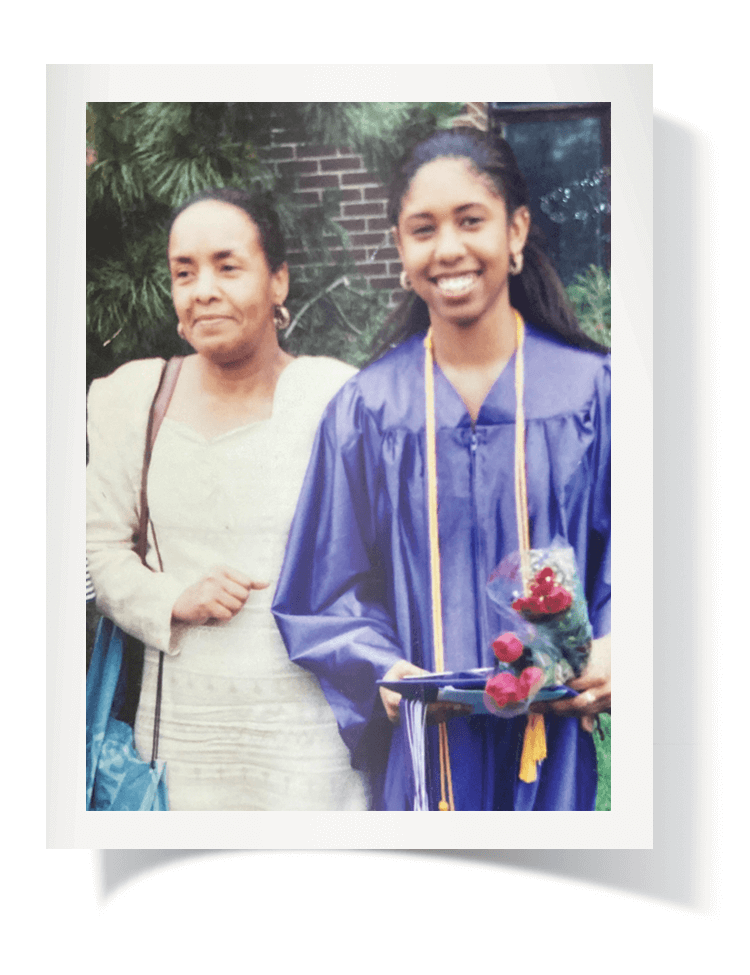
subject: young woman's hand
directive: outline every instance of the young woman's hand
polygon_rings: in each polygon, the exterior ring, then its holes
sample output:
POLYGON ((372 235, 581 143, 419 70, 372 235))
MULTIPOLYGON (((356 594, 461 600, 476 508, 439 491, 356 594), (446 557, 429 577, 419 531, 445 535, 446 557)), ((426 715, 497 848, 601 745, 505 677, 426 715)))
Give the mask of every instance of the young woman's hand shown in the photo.
POLYGON ((596 715, 603 712, 611 712, 611 634, 593 641, 589 662, 580 677, 569 682, 569 686, 579 692, 577 696, 545 704, 532 704, 530 710, 539 713, 549 712, 563 716, 580 716, 582 729, 592 733, 596 715))
MULTIPOLYGON (((451 717, 462 714, 469 714, 473 711, 470 706, 449 702, 433 702, 427 706, 427 723, 440 723, 446 721, 451 717)), ((394 681, 409 676, 429 675, 429 672, 405 660, 399 660, 384 676, 383 680, 394 681)), ((399 723, 399 707, 402 695, 389 689, 381 687, 380 694, 388 719, 394 724, 399 723)))
POLYGON ((202 625, 212 620, 227 621, 236 615, 245 603, 251 590, 259 590, 267 588, 271 583, 253 581, 238 570, 224 566, 217 566, 208 575, 183 591, 172 608, 172 618, 174 622, 202 625))

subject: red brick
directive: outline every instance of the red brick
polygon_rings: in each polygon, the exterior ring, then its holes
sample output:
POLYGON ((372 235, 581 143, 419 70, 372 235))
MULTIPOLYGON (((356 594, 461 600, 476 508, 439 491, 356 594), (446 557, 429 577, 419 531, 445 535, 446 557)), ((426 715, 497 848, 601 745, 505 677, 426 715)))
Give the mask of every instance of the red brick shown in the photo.
POLYGON ((367 227, 368 231, 383 230, 390 230, 391 226, 391 221, 386 217, 368 218, 367 227))
POLYGON ((352 242, 355 246, 362 246, 373 245, 375 246, 384 245, 388 242, 387 239, 383 233, 363 233, 358 234, 353 234, 351 238, 352 242))
POLYGON ((300 188, 319 188, 338 187, 339 184, 338 179, 335 175, 318 175, 300 176, 298 179, 298 184, 300 188))
POLYGON ((345 157, 339 157, 331 159, 324 159, 320 161, 321 171, 340 171, 361 169, 363 165, 361 158, 356 156, 347 156, 345 157))
POLYGON ((398 278, 370 278, 369 282, 372 287, 381 290, 393 290, 400 287, 398 278))
MULTIPOLYGON (((357 264, 366 262, 367 258, 367 251, 364 249, 347 249, 346 254, 357 264)), ((331 248, 330 251, 331 255, 334 260, 341 260, 344 254, 344 250, 341 248, 331 248)))
MULTIPOLYGON (((392 246, 386 246, 388 247, 383 247, 378 250, 378 257, 391 261, 397 261, 400 265, 400 260, 398 252, 396 248, 392 246)), ((390 235, 388 239, 390 242, 390 235)), ((399 274, 400 272, 400 266, 399 268, 399 274)))
POLYGON ((318 144, 304 144, 297 147, 297 158, 325 157, 337 155, 337 148, 318 144))
POLYGON ((366 277, 385 275, 387 272, 385 263, 358 262, 358 268, 366 277))
POLYGON ((308 161, 279 162, 279 169, 286 174, 291 173, 299 174, 306 173, 318 173, 318 163, 313 159, 308 161))
POLYGON ((378 184, 377 179, 367 172, 346 172, 341 175, 342 183, 346 185, 354 184, 361 185, 374 185, 378 184))
POLYGON ((389 274, 393 274, 400 275, 402 269, 402 265, 400 261, 394 262, 389 262, 388 271, 389 274))
POLYGON ((384 187, 380 186, 374 186, 365 188, 365 199, 387 199, 388 193, 384 187))
MULTIPOLYGON (((350 189, 341 190, 340 198, 343 202, 352 201, 361 201, 362 198, 360 189, 350 189)), ((348 208, 344 207, 344 215, 349 215, 347 212, 348 208)))
POLYGON ((357 216, 380 215, 383 211, 383 207, 381 203, 372 202, 364 204, 352 204, 344 206, 344 216, 357 216))
POLYGON ((365 219, 356 219, 334 218, 338 224, 349 232, 360 231, 364 231, 366 228, 366 223, 365 219))

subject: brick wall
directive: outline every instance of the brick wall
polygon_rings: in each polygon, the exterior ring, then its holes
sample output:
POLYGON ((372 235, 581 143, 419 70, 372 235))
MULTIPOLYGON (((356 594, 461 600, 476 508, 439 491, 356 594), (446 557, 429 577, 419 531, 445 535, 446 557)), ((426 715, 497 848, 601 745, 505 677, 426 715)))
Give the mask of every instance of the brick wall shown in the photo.
MULTIPOLYGON (((297 197, 314 205, 322 202, 322 191, 333 188, 340 191, 339 215, 335 219, 349 236, 349 250, 358 270, 375 289, 399 290, 400 261, 389 232, 389 222, 386 217, 386 190, 377 178, 368 173, 360 156, 345 148, 285 141, 283 130, 274 130, 272 144, 262 150, 262 156, 280 173, 293 173, 297 179, 297 197)), ((290 267, 303 266, 307 261, 306 255, 294 247, 294 241, 288 241, 288 258, 290 267)))

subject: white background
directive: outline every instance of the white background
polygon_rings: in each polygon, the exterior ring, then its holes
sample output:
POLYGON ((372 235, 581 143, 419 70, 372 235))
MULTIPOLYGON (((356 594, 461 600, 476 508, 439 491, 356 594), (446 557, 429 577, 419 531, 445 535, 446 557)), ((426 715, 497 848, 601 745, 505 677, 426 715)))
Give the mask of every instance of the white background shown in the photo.
MULTIPOLYGON (((10 896, 8 958, 21 953, 12 970, 75 966, 84 971, 251 969, 284 972, 323 967, 333 972, 406 971, 409 967, 506 969, 549 964, 562 971, 707 971, 724 964, 744 936, 747 853, 741 682, 744 672, 744 537, 739 523, 746 492, 740 464, 746 449, 743 370, 747 359, 747 315, 744 288, 747 275, 744 120, 739 94, 747 90, 740 31, 722 3, 701 21, 686 11, 664 25, 653 20, 654 6, 633 4, 616 12, 591 4, 582 12, 536 6, 528 23, 510 25, 510 16, 483 12, 479 24, 464 9, 436 11, 441 44, 383 7, 365 58, 381 63, 385 51, 405 62, 421 57, 494 62, 499 57, 592 63, 605 35, 609 63, 654 62, 655 115, 682 131, 700 179, 685 188, 684 208, 694 222, 675 220, 675 235, 694 226, 696 259, 685 268, 686 295, 696 306, 700 331, 690 356, 698 379, 688 394, 696 413, 696 490, 701 516, 685 520, 700 578, 694 620, 706 660, 700 692, 701 718, 686 714, 701 769, 697 791, 684 795, 656 787, 655 851, 585 853, 601 860, 582 878, 572 862, 539 861, 533 870, 498 864, 499 854, 317 853, 201 853, 125 878, 126 866, 93 851, 45 851, 41 761, 43 709, 29 707, 43 682, 41 605, 43 542, 31 529, 44 509, 43 472, 27 481, 9 464, 6 560, 25 595, 7 589, 6 748, 6 891, 10 896), (663 854, 685 821, 680 805, 693 805, 697 827, 683 851, 691 881, 679 885, 680 865, 663 854)), ((10 455, 41 466, 44 416, 41 399, 43 218, 39 197, 44 180, 43 154, 35 141, 42 126, 43 65, 8 61, 16 81, 7 94, 20 104, 7 127, 14 135, 6 160, 6 243, 6 338, 5 412, 10 455)), ((226 11, 170 11, 162 33, 151 9, 146 24, 133 5, 128 20, 106 27, 106 42, 92 48, 91 25, 102 26, 100 10, 70 37, 51 14, 42 26, 48 62, 133 60, 160 60, 176 39, 178 22, 187 27, 192 43, 176 45, 182 60, 207 60, 194 42, 224 37, 219 53, 239 62, 260 51, 290 51, 285 32, 302 18, 277 16, 236 37, 238 21, 226 11), (121 47, 112 55, 107 44, 114 31, 121 47)), ((685 727, 658 725, 655 744, 668 756, 671 743, 685 740, 685 727)), ((684 570, 678 563, 658 595, 669 602, 684 570)), ((657 449, 668 453, 667 432, 659 429, 657 401, 657 449)), ((656 383, 663 368, 674 381, 666 356, 656 358, 656 383)), ((657 564, 669 564, 670 553, 656 548, 657 564)), ((428 10, 418 23, 433 32, 428 10)), ((685 256, 676 237, 676 257, 685 256)))

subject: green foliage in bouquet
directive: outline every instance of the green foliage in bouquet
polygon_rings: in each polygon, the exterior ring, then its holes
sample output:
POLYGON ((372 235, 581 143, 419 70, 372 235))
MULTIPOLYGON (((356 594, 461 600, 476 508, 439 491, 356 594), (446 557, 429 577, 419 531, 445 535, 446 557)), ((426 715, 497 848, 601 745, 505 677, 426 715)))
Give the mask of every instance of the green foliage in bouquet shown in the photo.
POLYGON ((592 338, 603 345, 611 346, 611 274, 602 268, 592 264, 586 271, 577 275, 574 281, 566 290, 582 329, 592 338))
POLYGON ((360 366, 368 357, 372 341, 387 313, 388 294, 371 288, 354 267, 345 230, 333 219, 338 213, 338 191, 326 191, 320 204, 312 206, 296 193, 296 176, 289 172, 279 173, 265 151, 280 129, 285 141, 337 145, 362 154, 367 166, 383 178, 408 143, 461 113, 460 103, 302 103, 98 102, 87 105, 87 155, 95 160, 87 169, 87 377, 89 382, 131 359, 187 351, 176 332, 166 260, 167 230, 171 209, 196 193, 210 186, 236 186, 272 195, 289 246, 304 253, 307 263, 303 271, 293 266, 288 306, 294 325, 285 343, 290 352, 334 355, 360 366))

